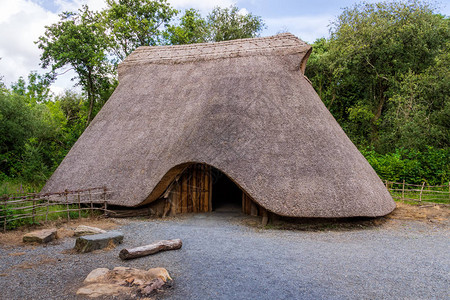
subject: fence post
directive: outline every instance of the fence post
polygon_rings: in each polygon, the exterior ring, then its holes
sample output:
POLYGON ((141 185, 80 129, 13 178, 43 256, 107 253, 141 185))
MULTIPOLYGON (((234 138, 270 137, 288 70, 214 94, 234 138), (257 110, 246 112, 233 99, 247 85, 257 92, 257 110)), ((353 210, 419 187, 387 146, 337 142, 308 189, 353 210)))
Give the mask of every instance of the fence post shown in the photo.
POLYGON ((65 193, 66 202, 67 216, 67 220, 70 221, 70 215, 69 206, 68 195, 68 191, 66 188, 65 193))
POLYGON ((104 196, 103 194, 104 198, 104 215, 106 218, 107 214, 107 205, 106 196, 106 192, 107 190, 105 186, 103 189, 104 196))
POLYGON ((81 216, 81 210, 80 197, 80 193, 78 190, 78 197, 77 195, 78 199, 78 217, 80 220, 81 216))
POLYGON ((32 202, 32 207, 33 205, 32 212, 32 222, 34 225, 35 221, 35 202, 36 200, 34 196, 33 195, 32 202))
POLYGON ((405 187, 405 180, 403 180, 402 191, 402 201, 405 201, 404 197, 405 187))
POLYGON ((3 214, 4 220, 3 229, 4 233, 6 233, 7 223, 7 206, 8 196, 5 196, 4 199, 4 210, 3 214))
POLYGON ((450 200, 450 180, 449 182, 449 202, 450 200))
POLYGON ((45 221, 47 222, 48 221, 48 217, 49 211, 50 200, 49 196, 46 196, 47 200, 46 211, 45 221))
POLYGON ((423 202, 422 201, 422 195, 425 183, 426 182, 423 182, 420 193, 419 199, 419 203, 423 202))
POLYGON ((91 191, 89 188, 88 193, 89 193, 90 209, 90 215, 92 218, 93 212, 93 204, 91 195, 91 191))

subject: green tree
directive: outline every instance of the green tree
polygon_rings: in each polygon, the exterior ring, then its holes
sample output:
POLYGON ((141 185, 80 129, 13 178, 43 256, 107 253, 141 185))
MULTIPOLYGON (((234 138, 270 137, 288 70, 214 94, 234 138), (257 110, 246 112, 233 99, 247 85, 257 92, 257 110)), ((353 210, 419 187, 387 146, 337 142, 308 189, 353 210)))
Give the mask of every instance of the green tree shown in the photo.
POLYGON ((232 6, 228 8, 223 8, 217 7, 212 10, 205 19, 201 17, 200 13, 194 9, 188 9, 180 19, 180 24, 169 26, 165 34, 166 39, 169 44, 189 44, 203 42, 215 42, 245 38, 250 38, 258 36, 265 27, 261 17, 252 15, 251 13, 245 14, 241 13, 238 7, 232 6))
MULTIPOLYGON (((347 133, 359 145, 373 145, 380 151, 391 151, 400 145, 391 143, 381 135, 392 135, 388 123, 393 124, 392 113, 398 109, 399 99, 398 95, 407 93, 402 83, 413 84, 413 77, 431 71, 430 67, 437 63, 436 59, 444 50, 450 38, 449 19, 435 13, 430 5, 421 1, 404 1, 373 3, 363 2, 345 10, 331 25, 331 38, 327 41, 319 40, 314 46, 324 49, 323 53, 313 54, 307 70, 307 75, 319 90, 326 104, 347 133)), ((418 120, 426 116, 417 116, 415 126, 425 128, 418 120)), ((428 96, 422 101, 433 101, 428 96)), ((406 139, 396 139, 399 144, 406 139)), ((435 110, 436 106, 424 105, 435 110)))
POLYGON ((52 80, 58 76, 56 71, 66 66, 71 66, 76 73, 78 78, 78 83, 86 94, 89 101, 89 107, 86 124, 90 122, 93 114, 94 104, 102 99, 105 88, 114 85, 111 66, 108 62, 106 54, 108 39, 99 19, 99 15, 90 11, 87 6, 83 6, 78 13, 66 12, 60 15, 60 22, 46 27, 45 35, 40 37, 37 43, 39 48, 43 50, 41 57, 41 63, 43 68, 51 66, 52 70, 51 76, 52 80))
POLYGON ((103 22, 108 30, 108 34, 110 35, 109 46, 113 54, 117 58, 116 63, 121 61, 139 46, 152 46, 160 44, 163 39, 163 32, 178 11, 172 8, 166 0, 106 0, 107 4, 107 8, 102 12, 103 22))
POLYGON ((11 88, 14 93, 20 95, 25 96, 32 102, 43 102, 51 100, 50 79, 45 75, 39 75, 36 71, 32 71, 28 76, 28 84, 23 77, 19 77, 18 81, 12 84, 11 88))
POLYGON ((387 104, 388 108, 381 126, 381 137, 383 144, 390 145, 390 144, 401 145, 406 148, 424 150, 426 145, 431 145, 435 147, 444 148, 449 147, 450 143, 450 41, 437 57, 435 57, 434 63, 429 66, 424 72, 418 74, 411 71, 403 75, 398 82, 396 89, 387 104))
POLYGON ((208 40, 214 42, 246 38, 251 38, 259 36, 260 32, 266 27, 261 17, 249 13, 245 14, 241 13, 238 7, 234 6, 230 6, 229 8, 223 8, 217 7, 212 10, 207 17, 207 23, 209 30, 209 36, 208 40))
POLYGON ((198 11, 194 9, 188 9, 180 19, 179 25, 173 25, 169 26, 165 34, 167 40, 169 44, 177 45, 184 44, 200 43, 208 41, 209 34, 209 30, 208 25, 205 19, 203 19, 198 11))

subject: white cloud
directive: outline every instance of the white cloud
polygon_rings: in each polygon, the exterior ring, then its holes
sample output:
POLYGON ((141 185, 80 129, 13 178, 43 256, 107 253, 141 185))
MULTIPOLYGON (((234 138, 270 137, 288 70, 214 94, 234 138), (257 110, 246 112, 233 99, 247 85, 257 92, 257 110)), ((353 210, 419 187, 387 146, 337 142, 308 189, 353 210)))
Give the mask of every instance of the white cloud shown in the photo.
POLYGON ((238 14, 239 14, 243 16, 248 15, 249 13, 247 9, 245 8, 241 8, 243 9, 239 9, 238 14))
MULTIPOLYGON (((98 10, 105 7, 105 0, 77 0, 73 1, 63 0, 55 0, 52 5, 58 9, 55 13, 45 9, 42 0, 0 0, 0 35, 2 37, 0 40, 0 76, 3 76, 4 83, 8 86, 13 82, 17 81, 20 76, 26 78, 31 71, 45 72, 40 66, 40 59, 41 51, 34 42, 45 33, 45 26, 53 24, 59 20, 58 12, 67 11, 76 11, 84 4, 88 4, 91 10, 98 10)), ((51 88, 53 92, 58 93, 67 88, 72 88, 75 83, 69 80, 76 75, 70 71, 55 82, 51 88)))
POLYGON ((2 12, 0 15, 0 46, 0 74, 4 76, 5 83, 10 83, 17 80, 21 76, 26 77, 30 71, 40 69, 39 63, 40 51, 34 43, 45 31, 44 26, 55 22, 58 18, 56 14, 47 11, 40 6, 30 1, 25 0, 5 1, 1 2, 2 12))
POLYGON ((297 36, 303 40, 310 43, 314 42, 317 38, 324 37, 328 37, 329 35, 328 25, 331 23, 329 22, 335 18, 331 15, 320 15, 316 16, 298 16, 294 17, 272 18, 265 19, 266 24, 268 28, 264 31, 264 35, 271 35, 276 34, 281 31, 287 31, 297 36))
MULTIPOLYGON (((76 11, 84 4, 88 5, 91 10, 100 10, 106 7, 105 0, 0 0, 0 58, 0 76, 4 76, 4 82, 9 85, 21 76, 26 78, 31 71, 35 70, 44 73, 39 64, 41 51, 34 42, 45 33, 45 25, 51 25, 59 20, 58 14, 64 11, 76 11)), ((324 15, 322 16, 310 16, 264 19, 268 28, 262 34, 271 35, 281 31, 289 31, 310 43, 319 37, 328 35, 327 25, 333 16, 324 15)), ((170 0, 171 5, 178 9, 194 8, 200 10, 205 15, 216 6, 227 7, 238 2, 234 0, 170 0)), ((72 72, 68 72, 52 85, 52 90, 58 92, 65 88, 72 88, 75 83, 69 80, 76 75, 72 72)), ((243 14, 248 12, 244 7, 239 12, 243 14)))
POLYGON ((211 0, 207 1, 203 0, 172 0, 170 1, 169 1, 172 6, 177 9, 182 9, 193 8, 201 11, 201 13, 205 14, 212 10, 213 8, 217 6, 222 7, 228 7, 231 5, 236 4, 236 1, 230 0, 211 0))
POLYGON ((54 0, 54 2, 58 7, 60 12, 65 11, 76 11, 82 7, 84 5, 88 5, 89 9, 93 11, 98 11, 106 7, 106 1, 104 0, 54 0))

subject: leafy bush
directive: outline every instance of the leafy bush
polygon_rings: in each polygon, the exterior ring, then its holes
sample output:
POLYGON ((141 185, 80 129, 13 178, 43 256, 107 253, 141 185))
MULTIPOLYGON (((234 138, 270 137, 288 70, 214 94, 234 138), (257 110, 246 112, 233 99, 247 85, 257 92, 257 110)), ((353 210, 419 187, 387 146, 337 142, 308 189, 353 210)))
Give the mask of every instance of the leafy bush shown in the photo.
POLYGON ((427 146, 425 151, 405 149, 398 149, 393 153, 379 154, 372 148, 367 148, 360 151, 366 158, 377 173, 381 179, 390 181, 399 182, 404 180, 408 183, 414 183, 419 184, 425 181, 431 185, 442 185, 447 184, 450 180, 450 148, 444 149, 437 149, 430 146, 427 146))

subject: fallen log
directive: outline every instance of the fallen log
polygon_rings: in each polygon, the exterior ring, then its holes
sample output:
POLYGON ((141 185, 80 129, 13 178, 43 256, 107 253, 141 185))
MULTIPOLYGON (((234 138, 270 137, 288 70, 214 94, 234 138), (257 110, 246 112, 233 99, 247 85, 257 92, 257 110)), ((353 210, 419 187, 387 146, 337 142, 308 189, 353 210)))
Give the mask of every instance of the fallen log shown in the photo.
POLYGON ((174 239, 172 240, 164 240, 156 242, 151 244, 130 249, 122 249, 119 254, 119 257, 123 260, 133 259, 157 253, 161 251, 181 249, 182 245, 182 241, 179 239, 174 239))

